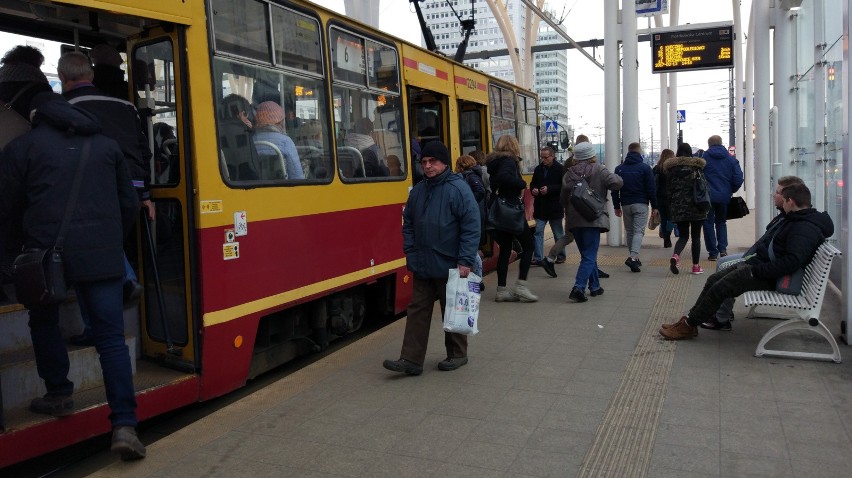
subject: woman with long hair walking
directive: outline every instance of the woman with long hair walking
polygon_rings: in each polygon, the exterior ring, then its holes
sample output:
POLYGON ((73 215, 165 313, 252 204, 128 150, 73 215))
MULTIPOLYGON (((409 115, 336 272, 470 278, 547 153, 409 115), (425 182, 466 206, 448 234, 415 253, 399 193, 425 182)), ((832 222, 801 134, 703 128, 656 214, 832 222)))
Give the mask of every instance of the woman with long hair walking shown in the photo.
POLYGON ((670 271, 675 274, 679 274, 680 256, 691 236, 692 274, 700 274, 704 272, 699 263, 701 248, 701 237, 702 227, 707 215, 707 210, 699 207, 695 200, 694 187, 694 182, 706 164, 704 159, 692 156, 692 147, 687 143, 682 143, 677 150, 677 156, 666 161, 663 169, 666 176, 671 220, 676 223, 680 234, 674 248, 674 253, 670 260, 670 271))

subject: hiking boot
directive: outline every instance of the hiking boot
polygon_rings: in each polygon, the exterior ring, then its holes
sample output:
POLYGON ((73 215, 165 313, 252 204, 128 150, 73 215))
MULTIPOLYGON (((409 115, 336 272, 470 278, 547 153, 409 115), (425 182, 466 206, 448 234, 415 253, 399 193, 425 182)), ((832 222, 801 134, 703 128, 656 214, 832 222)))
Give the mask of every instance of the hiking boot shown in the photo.
POLYGON ((712 256, 708 256, 708 261, 710 261, 714 262, 718 260, 718 256, 714 256, 710 255, 712 256))
POLYGON ((598 274, 599 278, 609 278, 610 276, 609 274, 602 271, 603 270, 598 269, 598 274))
POLYGON ((69 396, 58 396, 44 395, 46 396, 34 398, 30 404, 30 410, 35 413, 50 415, 56 417, 62 417, 67 416, 73 413, 74 405, 73 399, 69 396))
POLYGON ((143 459, 146 455, 146 448, 138 438, 136 431, 133 427, 127 426, 118 426, 113 431, 111 446, 111 451, 119 454, 123 461, 143 459))
POLYGON ((687 316, 683 316, 677 323, 671 324, 667 327, 661 327, 659 332, 666 340, 680 340, 692 338, 698 335, 697 327, 693 326, 688 323, 687 316))
POLYGON ((551 277, 556 278, 557 274, 555 270, 554 263, 547 258, 541 261, 541 268, 551 277))
POLYGON ((495 301, 498 302, 516 302, 520 300, 513 291, 504 286, 497 286, 496 290, 495 301))
POLYGON ((519 298, 521 302, 534 302, 538 301, 538 297, 531 292, 527 286, 527 280, 517 280, 515 286, 514 291, 514 295, 519 298))
POLYGON ((668 248, 672 247, 672 242, 670 238, 671 237, 664 237, 664 242, 663 246, 664 248, 668 248))
POLYGON ((569 299, 571 299, 578 303, 587 301, 588 299, 584 293, 584 291, 576 287, 573 287, 569 295, 569 299))
POLYGON ((704 329, 710 330, 721 331, 731 331, 732 329, 730 322, 720 322, 714 319, 709 321, 703 322, 698 326, 704 329))
POLYGON ((670 271, 674 274, 679 274, 679 254, 675 254, 671 257, 670 262, 670 271))
POLYGON ((468 357, 463 357, 449 358, 449 357, 444 360, 438 363, 438 369, 442 371, 451 371, 455 370, 468 363, 468 357))
POLYGON ((416 364, 401 357, 400 359, 395 361, 389 360, 385 360, 383 363, 383 367, 392 371, 414 376, 421 375, 422 371, 422 366, 416 364))
POLYGON ((721 251, 719 254, 719 257, 725 257, 729 254, 725 251, 721 251))
POLYGON ((604 290, 603 288, 599 288, 599 289, 590 291, 589 295, 593 297, 599 296, 604 294, 604 290))
POLYGON ((696 275, 703 274, 704 272, 703 268, 700 265, 696 264, 692 266, 692 274, 696 275))
POLYGON ((625 262, 625 265, 629 267, 632 272, 636 273, 641 272, 639 261, 635 259, 628 257, 625 262))

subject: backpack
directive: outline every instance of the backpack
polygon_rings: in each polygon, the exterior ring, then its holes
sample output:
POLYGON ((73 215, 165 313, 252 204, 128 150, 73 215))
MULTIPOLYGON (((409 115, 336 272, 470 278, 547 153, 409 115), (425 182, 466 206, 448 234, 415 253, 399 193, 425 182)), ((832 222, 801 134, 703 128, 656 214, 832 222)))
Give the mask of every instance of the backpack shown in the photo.
POLYGON ((590 188, 586 180, 585 175, 574 181, 574 186, 570 196, 570 203, 581 216, 588 221, 595 221, 604 211, 605 205, 605 201, 600 198, 595 191, 590 188))
POLYGON ((30 122, 23 117, 12 108, 12 104, 25 92, 34 85, 29 84, 16 93, 8 103, 4 101, 0 100, 0 125, 4 125, 0 130, 0 152, 4 149, 6 145, 14 139, 28 132, 31 128, 30 122))
POLYGON ((710 210, 711 206, 709 188, 706 179, 701 171, 697 170, 695 173, 693 181, 693 199, 696 206, 701 212, 706 212, 710 210))

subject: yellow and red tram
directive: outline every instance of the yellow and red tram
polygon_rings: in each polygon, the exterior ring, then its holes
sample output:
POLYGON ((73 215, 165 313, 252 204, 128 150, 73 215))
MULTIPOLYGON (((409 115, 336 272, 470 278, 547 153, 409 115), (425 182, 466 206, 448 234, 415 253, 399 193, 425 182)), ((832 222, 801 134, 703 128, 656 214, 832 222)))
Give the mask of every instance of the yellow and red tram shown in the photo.
MULTIPOLYGON (((193 402, 219 396, 244 385, 247 380, 298 355, 321 349, 336 337, 351 333, 372 317, 402 315, 409 300, 412 287, 401 246, 401 211, 416 175, 413 142, 443 141, 454 157, 475 149, 488 152, 500 134, 517 134, 523 149, 525 175, 538 163, 536 95, 302 0, 108 0, 9 0, 0 4, 0 32, 26 36, 28 43, 41 46, 48 62, 64 48, 87 49, 106 42, 124 51, 129 93, 145 114, 152 152, 152 196, 156 206, 156 221, 138 231, 138 268, 145 290, 140 306, 125 310, 127 337, 133 355, 139 419, 143 420, 193 402), (265 133, 274 120, 283 125, 285 141, 265 133)), ((3 407, 0 417, 0 468, 109 431, 108 411, 93 348, 70 347, 77 412, 61 420, 34 415, 25 410, 29 399, 43 393, 27 347, 26 309, 14 303, 0 305, 0 389, 3 407)), ((70 336, 80 318, 73 300, 62 307, 63 328, 70 336)))

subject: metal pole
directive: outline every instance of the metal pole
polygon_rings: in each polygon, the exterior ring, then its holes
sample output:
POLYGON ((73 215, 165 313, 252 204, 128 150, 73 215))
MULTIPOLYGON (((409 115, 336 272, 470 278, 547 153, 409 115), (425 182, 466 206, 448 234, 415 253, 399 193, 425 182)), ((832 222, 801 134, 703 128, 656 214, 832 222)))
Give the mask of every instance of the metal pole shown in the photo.
MULTIPOLYGON (((605 91, 608 93, 604 95, 605 109, 605 163, 609 170, 613 170, 619 161, 621 120, 620 115, 619 55, 618 46, 620 35, 618 20, 618 0, 605 0, 604 7, 604 30, 607 41, 604 45, 604 55, 605 91)), ((619 246, 621 242, 621 223, 612 211, 612 203, 609 201, 610 216, 610 230, 607 234, 607 243, 611 246, 619 246)))
POLYGON ((754 161, 755 195, 755 208, 756 234, 763 229, 770 219, 769 195, 772 188, 769 164, 769 130, 768 126, 770 106, 770 74, 769 55, 764 52, 771 52, 769 24, 770 9, 769 0, 754 0, 753 4, 754 34, 754 69, 755 117, 756 135, 754 161))

